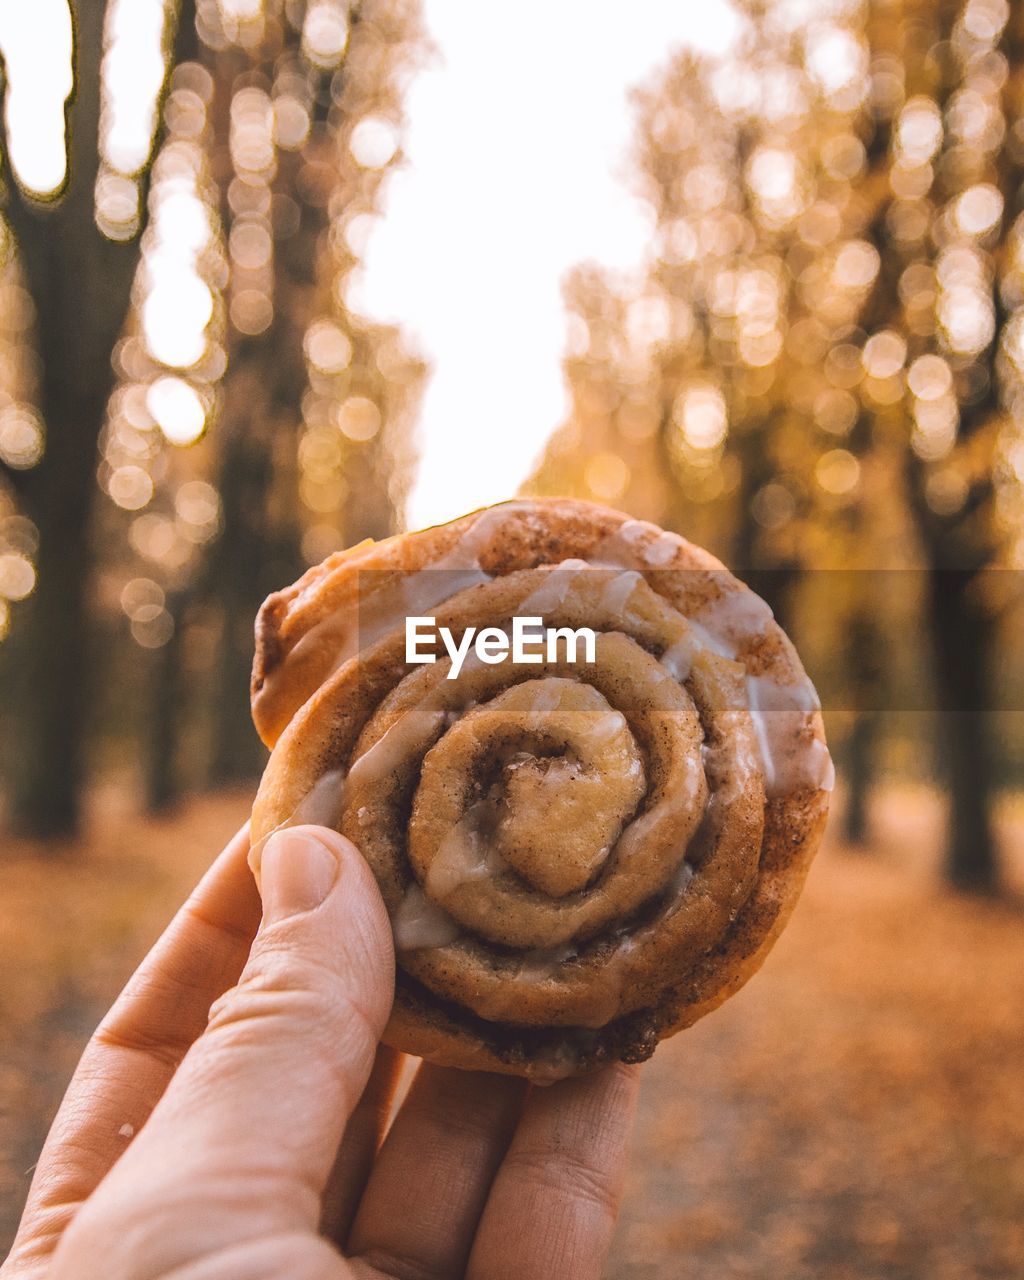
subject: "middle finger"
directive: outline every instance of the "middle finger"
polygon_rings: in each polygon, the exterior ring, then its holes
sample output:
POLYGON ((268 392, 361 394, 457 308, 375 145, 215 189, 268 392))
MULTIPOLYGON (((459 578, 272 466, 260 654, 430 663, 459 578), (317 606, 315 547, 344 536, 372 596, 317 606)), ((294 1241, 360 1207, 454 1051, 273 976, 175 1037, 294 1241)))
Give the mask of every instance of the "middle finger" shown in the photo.
POLYGON ((356 1209, 387 1127, 393 1100, 406 1059, 405 1055, 382 1044, 378 1049, 373 1069, 360 1100, 349 1119, 323 1196, 320 1232, 344 1249, 356 1209))
POLYGON ((524 1080, 484 1073, 422 1065, 379 1153, 357 1213, 349 1241, 350 1253, 400 1280, 424 1280, 462 1274, 490 1187, 513 1134, 525 1091, 524 1080))

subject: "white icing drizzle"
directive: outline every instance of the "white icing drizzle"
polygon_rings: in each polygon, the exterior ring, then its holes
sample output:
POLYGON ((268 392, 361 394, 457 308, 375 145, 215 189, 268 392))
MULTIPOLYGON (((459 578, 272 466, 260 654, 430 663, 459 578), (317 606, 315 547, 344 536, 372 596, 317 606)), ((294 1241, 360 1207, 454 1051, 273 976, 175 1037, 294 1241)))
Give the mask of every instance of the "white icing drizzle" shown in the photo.
POLYGON ((725 590, 715 599, 706 603, 696 615, 698 623, 708 632, 716 637, 733 639, 763 634, 774 616, 771 609, 763 599, 748 589, 742 588, 734 590, 725 590))
POLYGON ((582 740, 586 743, 591 750, 604 744, 628 727, 625 716, 617 710, 612 710, 592 721, 585 721, 580 726, 578 731, 582 740))
POLYGON ((655 567, 663 567, 675 557, 681 545, 681 540, 678 535, 663 530, 645 550, 644 557, 647 563, 655 567))
POLYGON ((681 540, 648 522, 630 519, 624 522, 615 530, 604 538, 594 550, 590 558, 591 567, 641 570, 647 567, 657 567, 666 564, 681 544, 681 540), (670 553, 665 553, 668 545, 671 549, 670 553))
POLYGON ((430 567, 438 569, 480 569, 479 557, 494 526, 502 524, 510 513, 517 512, 532 518, 535 514, 535 507, 530 501, 507 502, 481 511, 470 526, 458 539, 451 549, 430 567))
POLYGON ((684 859, 679 865, 671 880, 671 888, 674 895, 679 897, 694 878, 695 871, 692 865, 684 859))
POLYGON ((831 791, 835 781, 834 767, 825 744, 816 737, 807 739, 807 719, 820 705, 812 683, 806 678, 788 683, 780 683, 767 677, 755 676, 746 679, 749 708, 761 751, 767 796, 774 797, 807 787, 831 791))
POLYGON ((567 1078, 575 1073, 579 1062, 579 1052, 565 1041, 557 1046, 544 1051, 535 1058, 531 1064, 530 1078, 531 1084, 541 1087, 545 1087, 567 1078))
POLYGON ((601 605, 611 614, 619 614, 625 610, 628 601, 642 578, 641 572, 634 570, 627 570, 611 575, 602 595, 601 605))
POLYGON ((435 948, 448 945, 460 937, 460 929, 454 920, 431 900, 417 882, 413 880, 406 891, 399 906, 392 916, 392 926, 396 950, 401 952, 425 948, 435 948))
POLYGON ((519 604, 517 611, 522 617, 543 616, 560 608, 580 575, 591 568, 585 561, 566 561, 556 566, 543 566, 546 570, 544 581, 519 604))
POLYGON ((344 789, 345 773, 343 769, 337 768, 326 772, 319 777, 309 792, 303 797, 289 821, 289 825, 310 824, 328 827, 336 827, 341 817, 344 789))
POLYGON ((581 1025, 597 1030, 606 1025, 620 1013, 629 962, 628 956, 636 947, 635 936, 623 932, 616 937, 616 948, 605 967, 602 978, 604 989, 604 999, 595 1006, 591 1016, 581 1021, 581 1025))
POLYGON ((561 703, 563 686, 556 680, 545 679, 537 681, 532 693, 532 704, 530 708, 530 726, 536 731, 543 729, 546 717, 557 710, 561 703))
POLYGON ((408 616, 421 615, 461 591, 491 580, 491 576, 476 565, 450 565, 442 560, 423 571, 399 580, 404 589, 401 594, 400 608, 387 611, 381 618, 382 626, 374 618, 368 626, 361 624, 360 645, 366 645, 387 634, 408 616))
POLYGON ((637 519, 626 519, 619 528, 618 536, 629 545, 640 546, 646 536, 661 533, 657 526, 650 522, 637 519))
POLYGON ((446 720, 448 711, 427 699, 409 709, 387 729, 378 741, 352 763, 349 773, 351 779, 367 779, 372 784, 393 773, 400 763, 417 744, 426 742, 446 720))
POLYGON ((530 949, 522 953, 516 975, 529 981, 541 981, 551 977, 560 966, 577 957, 578 951, 573 944, 567 943, 555 947, 530 949))
POLYGON ((254 870, 258 869, 262 850, 271 836, 278 832, 294 826, 307 824, 324 826, 337 829, 341 819, 344 792, 345 770, 340 768, 327 771, 319 777, 310 790, 300 800, 292 813, 251 845, 248 858, 249 864, 254 870))
POLYGON ((479 801, 467 810, 459 821, 448 831, 433 857, 425 879, 425 888, 429 897, 442 901, 462 884, 496 877, 508 868, 498 852, 489 842, 482 828, 494 807, 485 801, 479 801))
POLYGON ((691 672, 694 659, 700 647, 698 640, 692 632, 689 631, 665 650, 660 659, 661 664, 675 681, 680 684, 685 683, 691 672))
POLYGON ((689 619, 689 626, 695 637, 699 640, 701 649, 706 650, 733 661, 736 659, 737 649, 725 637, 713 633, 700 623, 689 619))
POLYGON ((833 760, 825 743, 818 738, 814 738, 808 749, 817 757, 816 765, 808 771, 817 779, 816 785, 825 792, 831 792, 835 789, 836 774, 833 760))
POLYGON ((711 793, 710 805, 725 806, 732 803, 747 789, 751 779, 763 774, 762 751, 757 738, 752 743, 744 725, 735 732, 732 720, 745 714, 740 709, 722 712, 719 728, 720 740, 716 743, 704 742, 700 750, 711 793), (724 738, 731 738, 727 747, 724 738))
POLYGON ((798 712, 807 715, 821 708, 815 689, 808 678, 783 683, 766 676, 749 676, 746 680, 751 707, 761 712, 798 712))

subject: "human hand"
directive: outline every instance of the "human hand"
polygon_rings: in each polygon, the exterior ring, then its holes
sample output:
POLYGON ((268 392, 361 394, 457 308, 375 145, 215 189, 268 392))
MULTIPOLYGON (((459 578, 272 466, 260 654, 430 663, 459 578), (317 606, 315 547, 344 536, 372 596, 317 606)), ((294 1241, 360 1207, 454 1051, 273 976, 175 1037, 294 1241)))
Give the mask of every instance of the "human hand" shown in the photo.
POLYGON ((464 1275, 481 1280, 587 1280, 601 1273, 616 1217, 638 1081, 637 1068, 621 1067, 540 1089, 513 1078, 420 1066, 389 1130, 388 1124, 403 1057, 378 1044, 392 1003, 394 965, 389 921, 371 873, 350 841, 324 828, 295 827, 273 835, 262 851, 263 910, 246 862, 247 832, 234 837, 119 997, 83 1055, 40 1158, 14 1248, 0 1272, 1 1280, 249 1280, 284 1276, 315 1280, 445 1280, 464 1275))

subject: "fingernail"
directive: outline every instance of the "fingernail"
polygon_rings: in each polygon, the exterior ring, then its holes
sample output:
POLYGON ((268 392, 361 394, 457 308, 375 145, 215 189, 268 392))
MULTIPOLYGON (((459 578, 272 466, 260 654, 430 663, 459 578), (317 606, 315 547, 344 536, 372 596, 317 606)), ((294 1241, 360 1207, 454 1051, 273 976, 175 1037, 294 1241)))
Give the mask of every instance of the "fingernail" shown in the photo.
POLYGON ((322 903, 334 885, 338 872, 338 858, 326 843, 308 832, 295 830, 282 830, 270 836, 262 851, 260 878, 265 921, 273 922, 314 909, 322 903))

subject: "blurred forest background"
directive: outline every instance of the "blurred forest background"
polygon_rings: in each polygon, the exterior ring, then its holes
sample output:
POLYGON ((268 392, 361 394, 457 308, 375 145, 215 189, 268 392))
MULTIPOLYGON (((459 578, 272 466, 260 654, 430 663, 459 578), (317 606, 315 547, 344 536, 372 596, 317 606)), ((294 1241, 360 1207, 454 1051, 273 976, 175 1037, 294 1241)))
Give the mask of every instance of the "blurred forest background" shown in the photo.
MULTIPOLYGON (((1024 1143, 991 1112, 1019 1065, 1007 1047, 1024 1033, 1013 976, 1024 843, 1024 663, 1024 7, 1001 0, 737 0, 742 35, 724 59, 675 52, 636 93, 631 179, 652 210, 657 231, 639 278, 581 262, 566 281, 568 410, 523 489, 604 501, 704 543, 764 594, 795 639, 820 690, 844 789, 823 880, 811 881, 818 923, 778 971, 771 997, 798 1042, 806 1006, 823 1018, 813 1050, 839 1074, 835 1097, 817 1097, 818 1120, 872 1089, 865 1062, 905 1085, 865 1104, 871 1123, 822 1130, 766 1095, 755 1131, 771 1149, 830 1132, 849 1160, 813 1182, 794 1169, 787 1230, 755 1217, 777 1212, 728 1180, 742 1154, 722 1096, 697 1098, 721 1172, 720 1214, 669 1219, 679 1175, 671 1163, 644 1166, 616 1275, 681 1277, 680 1249, 722 1275, 934 1276, 1009 1276, 1024 1251, 1024 1143), (869 937, 864 967, 837 958, 826 988, 809 991, 814 953, 869 937), (909 955, 904 1030, 871 1022, 909 955), (884 1144, 911 1091, 930 1111, 899 1152, 884 1144), (949 1002, 971 976, 990 991, 963 1025, 949 1002), (889 1209, 857 1226, 850 1196, 868 1184, 889 1209), (927 1166, 935 1203, 903 1203, 927 1166), (937 935, 967 939, 935 967, 937 935), (934 1120, 960 1107, 955 1142, 934 1120), (989 897, 934 896, 942 884, 989 897), (946 974, 945 998, 923 978, 946 974), (821 1232, 843 1241, 824 1258, 821 1232), (964 1057, 942 1056, 959 1034, 964 1057)), ((253 616, 264 597, 337 548, 399 530, 416 463, 416 412, 429 367, 408 334, 358 314, 351 289, 390 172, 401 164, 405 92, 431 49, 418 0, 78 0, 67 113, 68 172, 52 191, 35 190, 13 136, 33 89, 7 48, 0 282, 0 729, 10 990, 1 1013, 18 1046, 0 1075, 0 1185, 16 1193, 82 1037, 171 904, 246 807, 264 758, 247 711, 253 616)), ((733 1040, 768 1071, 776 1060, 809 1091, 821 1088, 743 997, 674 1055, 690 1074, 734 1083, 729 1108, 751 1092, 751 1079, 720 1075, 733 1040)), ((688 1133, 664 1069, 643 1121, 656 1154, 660 1122, 688 1133)), ((480 466, 487 466, 487 404, 479 405, 480 466)))
MULTIPOLYGON (((990 814, 995 790, 1024 778, 1021 565, 1024 554, 1024 219, 1024 19, 1003 2, 828 4, 743 5, 744 34, 725 60, 678 54, 635 94, 634 182, 656 215, 656 238, 641 280, 582 263, 567 280, 569 420, 557 430, 526 489, 594 497, 687 534, 753 581, 796 637, 821 688, 851 796, 847 835, 865 838, 869 784, 879 772, 938 777, 950 793, 947 873, 961 885, 991 888, 1000 879, 990 814)), ((75 833, 89 782, 118 772, 135 779, 151 812, 171 807, 183 793, 258 775, 263 755, 247 715, 252 618, 263 596, 336 548, 399 529, 416 458, 415 414, 427 367, 405 334, 361 317, 346 301, 390 169, 402 162, 403 93, 430 49, 416 2, 194 0, 119 2, 76 10, 73 94, 67 105, 69 161, 63 185, 41 197, 19 176, 13 128, 29 88, 8 76, 0 343, 0 605, 5 801, 11 829, 47 839, 75 833)), ((479 409, 485 466, 486 404, 479 409)))
POLYGON ((345 293, 388 169, 400 158, 401 88, 424 48, 416 4, 409 3, 201 3, 121 2, 76 5, 75 96, 68 106, 69 166, 64 188, 40 201, 6 169, 5 275, 0 313, 4 366, 0 448, 4 469, 0 590, 10 603, 4 611, 5 762, 13 827, 43 838, 74 834, 89 778, 141 761, 146 805, 155 810, 172 804, 183 789, 258 776, 264 756, 247 715, 253 620, 262 598, 338 547, 394 531, 411 471, 412 420, 424 367, 397 331, 350 314, 345 293), (156 63, 149 130, 121 118, 139 110, 140 57, 156 63))
POLYGON ((997 0, 927 3, 829 4, 808 13, 799 6, 752 4, 742 51, 718 66, 682 55, 636 96, 638 179, 657 216, 658 239, 647 277, 629 292, 597 267, 583 265, 566 285, 575 345, 565 364, 575 408, 532 480, 536 491, 596 496, 688 533, 755 584, 796 638, 823 697, 848 786, 847 837, 865 836, 868 788, 881 763, 902 773, 934 768, 950 794, 947 872, 960 885, 992 886, 998 877, 989 812, 996 782, 1021 782, 1024 753, 1021 679, 1024 422, 1024 12, 997 0))
MULTIPOLYGON (((949 790, 948 874, 961 885, 994 887, 999 874, 989 812, 996 787, 1024 776, 1021 567, 1024 556, 1024 219, 1024 17, 998 1, 861 4, 834 1, 808 25, 803 5, 745 5, 746 33, 726 61, 679 54, 636 94, 635 180, 657 219, 647 273, 637 282, 582 263, 565 284, 571 342, 564 366, 573 408, 526 487, 612 502, 703 542, 756 584, 797 638, 822 689, 852 794, 847 835, 865 836, 868 787, 879 769, 936 773, 949 790)), ((415 459, 416 406, 427 369, 404 335, 356 314, 346 300, 389 168, 400 163, 404 87, 429 50, 416 3, 189 1, 82 5, 77 18, 66 181, 44 198, 26 187, 6 146, 1 433, 4 757, 10 825, 39 838, 74 834, 90 777, 139 770, 148 809, 170 807, 184 791, 256 776, 263 758, 246 711, 252 619, 263 596, 336 548, 399 529, 415 459)), ((13 73, 6 89, 9 133, 23 88, 13 73)))

